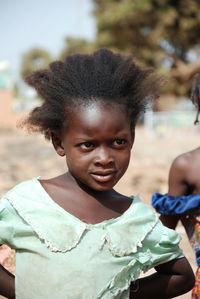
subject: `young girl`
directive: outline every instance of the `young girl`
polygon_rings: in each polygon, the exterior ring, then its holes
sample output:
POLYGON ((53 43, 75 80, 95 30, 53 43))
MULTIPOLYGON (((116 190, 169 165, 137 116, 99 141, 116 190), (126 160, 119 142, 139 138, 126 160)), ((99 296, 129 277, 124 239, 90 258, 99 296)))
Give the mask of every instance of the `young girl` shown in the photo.
POLYGON ((194 277, 190 266, 178 246, 180 239, 176 232, 163 226, 152 209, 141 202, 138 196, 126 197, 112 189, 125 172, 128 166, 135 133, 135 126, 139 115, 150 101, 155 97, 157 81, 150 70, 143 70, 134 63, 131 57, 124 57, 102 48, 92 55, 69 55, 64 62, 59 61, 50 64, 49 69, 35 72, 26 79, 27 83, 34 87, 43 101, 42 105, 31 112, 26 122, 29 128, 43 133, 46 138, 51 140, 58 155, 66 157, 68 171, 60 176, 50 179, 35 178, 20 184, 3 196, 0 202, 0 244, 5 243, 16 250, 16 274, 15 278, 2 267, 0 273, 0 294, 11 298, 28 299, 55 299, 74 298, 78 299, 147 298, 172 298, 188 291, 193 287, 194 277), (141 272, 155 267, 156 273, 138 280, 141 272))

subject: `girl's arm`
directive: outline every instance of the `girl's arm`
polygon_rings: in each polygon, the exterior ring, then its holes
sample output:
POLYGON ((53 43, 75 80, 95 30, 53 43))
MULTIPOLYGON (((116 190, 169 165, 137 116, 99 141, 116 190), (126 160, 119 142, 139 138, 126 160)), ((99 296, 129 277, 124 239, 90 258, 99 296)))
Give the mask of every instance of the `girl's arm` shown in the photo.
POLYGON ((15 276, 4 268, 1 264, 0 267, 0 295, 4 296, 8 298, 13 299, 15 298, 15 276))
MULTIPOLYGON (((168 195, 175 196, 179 196, 186 195, 187 193, 187 186, 185 176, 188 170, 189 164, 186 158, 185 154, 178 156, 173 162, 170 168, 168 182, 168 195)), ((161 214, 160 219, 164 225, 172 229, 175 229, 180 219, 180 215, 162 215, 161 214)))
POLYGON ((190 165, 187 160, 187 159, 184 154, 182 155, 177 157, 173 162, 170 168, 168 180, 168 195, 177 196, 187 195, 188 187, 187 181, 186 179, 186 175, 190 167, 190 165))
POLYGON ((171 229, 174 229, 174 231, 176 227, 180 218, 180 216, 178 215, 160 215, 160 217, 159 217, 162 223, 162 224, 171 229))
POLYGON ((176 259, 166 263, 156 266, 155 269, 157 272, 149 276, 139 279, 131 284, 130 291, 130 299, 135 299, 139 298, 148 299, 148 298, 161 299, 173 298, 189 291, 193 288, 195 280, 194 279, 194 274, 192 269, 186 258, 179 258, 181 259, 176 259))

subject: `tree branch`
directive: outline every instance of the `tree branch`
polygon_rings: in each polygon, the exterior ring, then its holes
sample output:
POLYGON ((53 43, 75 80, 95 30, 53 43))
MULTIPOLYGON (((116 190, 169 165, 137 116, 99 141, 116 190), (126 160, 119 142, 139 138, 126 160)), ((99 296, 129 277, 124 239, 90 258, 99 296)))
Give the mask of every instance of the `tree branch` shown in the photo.
POLYGON ((174 61, 174 66, 171 70, 170 75, 171 76, 174 78, 175 78, 180 82, 184 82, 191 78, 193 76, 198 72, 200 72, 200 60, 194 61, 196 62, 189 63, 187 64, 177 58, 174 61))

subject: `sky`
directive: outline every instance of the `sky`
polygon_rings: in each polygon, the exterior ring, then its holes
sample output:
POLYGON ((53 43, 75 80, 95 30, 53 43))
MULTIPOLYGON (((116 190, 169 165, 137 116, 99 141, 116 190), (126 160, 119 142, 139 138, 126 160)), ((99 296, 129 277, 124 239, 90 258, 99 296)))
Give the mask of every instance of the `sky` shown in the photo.
POLYGON ((0 61, 8 61, 14 77, 18 76, 22 57, 23 54, 35 47, 41 48, 50 52, 55 60, 64 47, 66 37, 80 37, 89 40, 94 40, 96 31, 96 24, 92 12, 93 7, 92 0, 0 0, 0 61))

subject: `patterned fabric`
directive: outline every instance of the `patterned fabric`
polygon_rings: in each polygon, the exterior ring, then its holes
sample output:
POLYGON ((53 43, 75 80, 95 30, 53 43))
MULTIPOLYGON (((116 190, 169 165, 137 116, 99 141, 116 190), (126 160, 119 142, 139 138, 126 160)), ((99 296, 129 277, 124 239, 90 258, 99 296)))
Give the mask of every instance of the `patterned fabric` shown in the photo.
POLYGON ((3 244, 5 245, 0 246, 0 264, 4 267, 10 272, 14 274, 15 274, 15 251, 10 249, 7 245, 3 244))
POLYGON ((198 216, 192 219, 193 232, 190 239, 191 244, 193 249, 194 249, 196 256, 196 261, 198 266, 200 266, 200 216, 198 216))
POLYGON ((200 267, 198 267, 196 273, 195 281, 195 285, 192 291, 192 297, 190 298, 195 299, 199 299, 200 297, 200 267))
POLYGON ((192 299, 199 299, 200 297, 200 251, 199 247, 200 241, 200 217, 196 217, 195 219, 194 217, 193 223, 194 227, 194 231, 193 235, 191 239, 191 244, 196 254, 196 261, 198 265, 198 267, 196 273, 195 281, 195 285, 192 291, 192 299))

